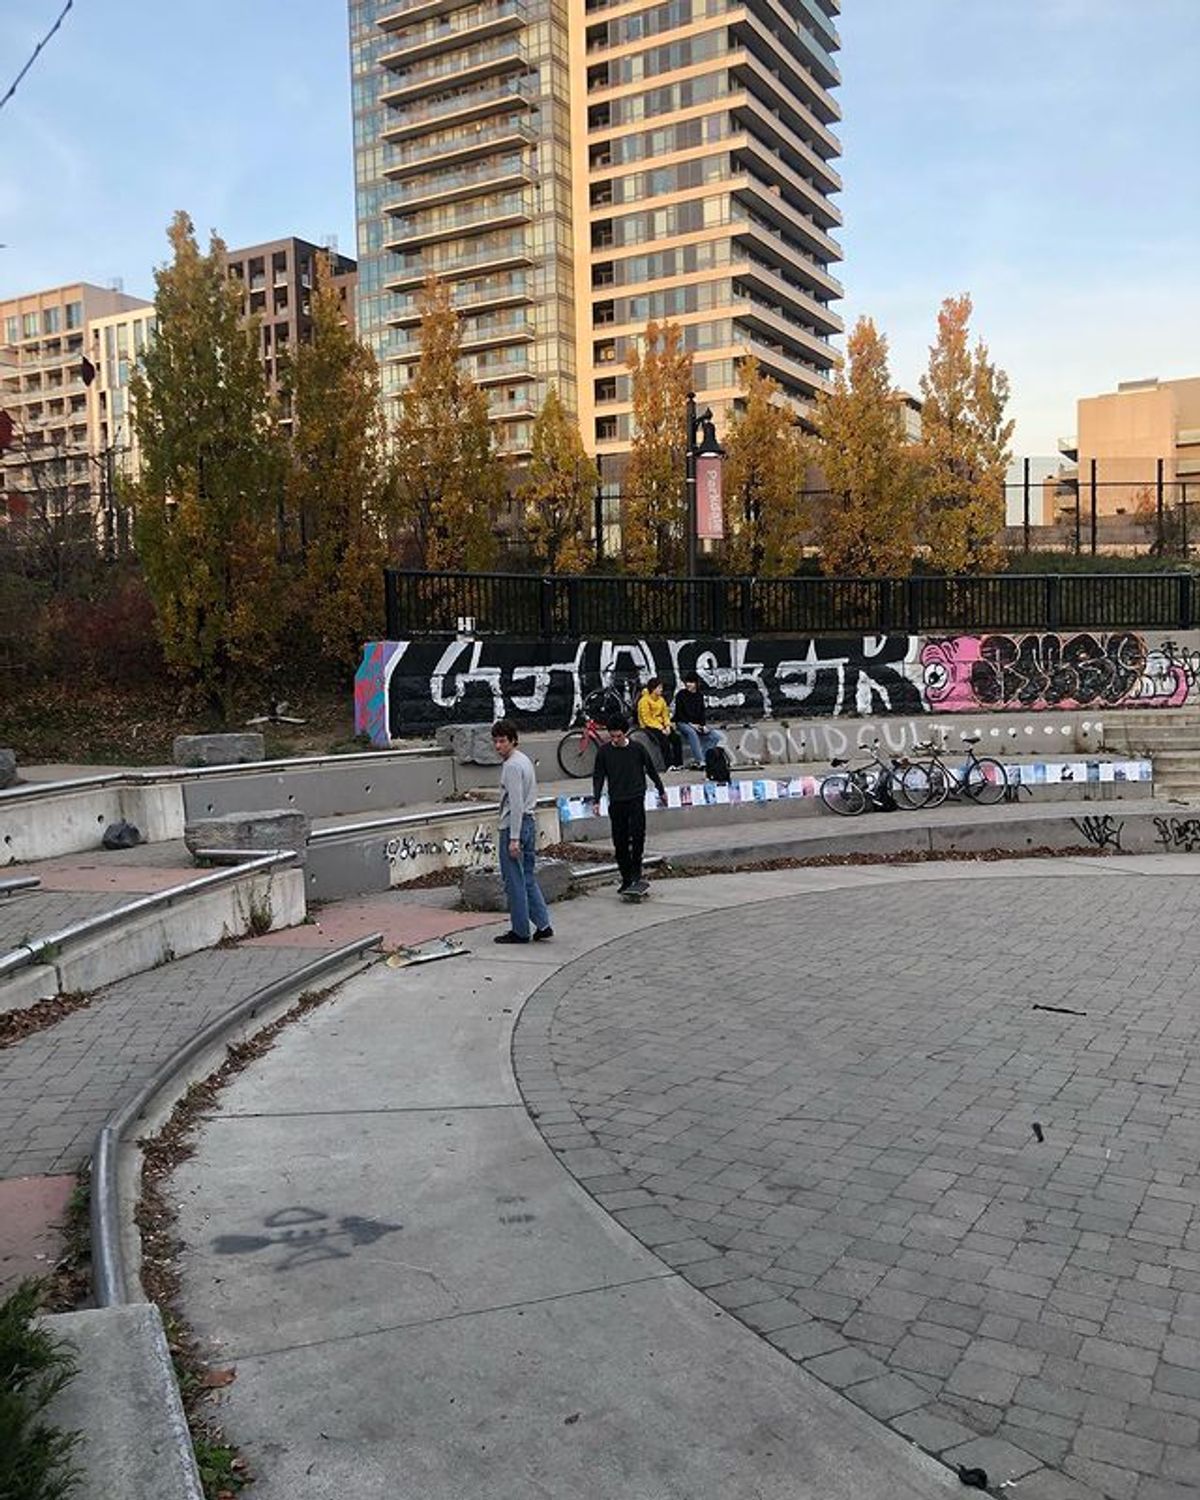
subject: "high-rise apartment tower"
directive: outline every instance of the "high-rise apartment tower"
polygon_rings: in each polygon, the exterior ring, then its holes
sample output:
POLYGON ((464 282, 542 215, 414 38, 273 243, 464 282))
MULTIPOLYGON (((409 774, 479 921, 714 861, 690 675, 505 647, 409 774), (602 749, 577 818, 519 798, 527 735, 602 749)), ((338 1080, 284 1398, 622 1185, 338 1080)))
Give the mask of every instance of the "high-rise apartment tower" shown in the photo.
POLYGON ((394 401, 417 358, 415 293, 430 272, 452 281, 469 369, 487 390, 502 450, 527 452, 532 415, 552 382, 579 416, 583 435, 611 481, 630 441, 630 380, 624 359, 649 319, 677 321, 694 356, 696 392, 723 426, 738 392, 737 364, 753 354, 803 416, 831 370, 841 288, 829 268, 839 259, 837 194, 837 0, 674 0, 656 4, 564 0, 350 0, 360 280, 359 328, 381 359, 386 395, 394 401))

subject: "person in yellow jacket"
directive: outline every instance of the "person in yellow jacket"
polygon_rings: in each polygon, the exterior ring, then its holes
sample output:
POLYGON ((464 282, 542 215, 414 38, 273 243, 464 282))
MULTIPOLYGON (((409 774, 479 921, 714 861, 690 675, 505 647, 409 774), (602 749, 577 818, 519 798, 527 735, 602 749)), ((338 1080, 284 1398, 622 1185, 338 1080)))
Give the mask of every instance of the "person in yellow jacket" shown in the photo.
POLYGON ((681 738, 672 726, 669 707, 664 694, 662 678, 652 676, 638 699, 637 708, 638 725, 657 745, 662 754, 665 766, 669 768, 681 766, 681 738))

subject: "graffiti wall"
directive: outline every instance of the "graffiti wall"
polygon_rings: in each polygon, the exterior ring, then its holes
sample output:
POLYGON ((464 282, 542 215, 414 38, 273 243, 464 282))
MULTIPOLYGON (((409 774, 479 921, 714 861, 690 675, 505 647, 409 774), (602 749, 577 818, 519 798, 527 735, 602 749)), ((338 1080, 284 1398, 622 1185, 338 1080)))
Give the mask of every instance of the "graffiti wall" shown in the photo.
POLYGON ((670 697, 688 669, 700 673, 714 721, 885 716, 1125 707, 1170 709, 1200 697, 1200 635, 1177 641, 1124 631, 977 635, 668 639, 540 641, 469 637, 366 644, 355 684, 356 730, 378 745, 445 725, 513 718, 522 729, 563 730, 577 720, 589 696, 602 687, 661 675, 670 697))

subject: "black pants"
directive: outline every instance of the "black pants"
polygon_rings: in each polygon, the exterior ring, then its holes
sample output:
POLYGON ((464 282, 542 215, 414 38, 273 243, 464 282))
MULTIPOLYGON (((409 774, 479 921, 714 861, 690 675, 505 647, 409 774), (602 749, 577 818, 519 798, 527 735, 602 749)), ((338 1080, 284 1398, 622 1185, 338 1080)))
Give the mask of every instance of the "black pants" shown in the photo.
POLYGON ((623 887, 641 879, 646 826, 645 804, 641 799, 614 801, 609 803, 609 816, 617 862, 621 872, 623 887))
POLYGON ((677 731, 673 729, 668 732, 646 727, 641 731, 652 739, 660 750, 666 768, 679 767, 682 763, 682 748, 681 739, 677 731))

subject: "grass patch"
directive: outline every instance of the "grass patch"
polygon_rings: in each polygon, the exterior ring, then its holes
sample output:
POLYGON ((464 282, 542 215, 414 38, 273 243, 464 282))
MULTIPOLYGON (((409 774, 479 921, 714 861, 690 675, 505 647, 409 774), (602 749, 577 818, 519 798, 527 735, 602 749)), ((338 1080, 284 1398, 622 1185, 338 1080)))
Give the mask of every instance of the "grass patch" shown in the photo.
POLYGON ((73 1457, 81 1435, 63 1431, 45 1418, 46 1409, 77 1373, 75 1353, 38 1321, 47 1284, 40 1280, 28 1279, 0 1304, 0 1496, 23 1500, 64 1500, 73 1493, 82 1475, 73 1457))

